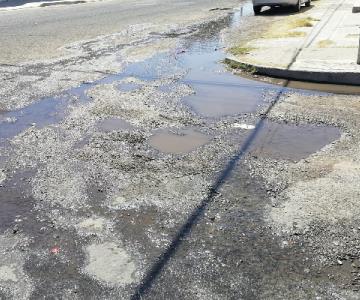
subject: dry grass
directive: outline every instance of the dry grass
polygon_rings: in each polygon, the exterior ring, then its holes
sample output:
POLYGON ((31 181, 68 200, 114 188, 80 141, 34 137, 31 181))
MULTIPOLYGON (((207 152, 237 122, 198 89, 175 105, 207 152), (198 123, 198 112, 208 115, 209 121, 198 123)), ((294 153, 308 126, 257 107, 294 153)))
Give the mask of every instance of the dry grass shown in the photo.
POLYGON ((298 37, 302 37, 306 35, 306 33, 302 31, 294 31, 294 29, 300 28, 313 27, 313 22, 317 21, 315 19, 308 17, 304 18, 295 18, 297 19, 289 18, 274 23, 270 28, 262 37, 265 38, 275 38, 298 37))
POLYGON ((256 73, 257 70, 255 66, 253 66, 250 64, 243 63, 239 62, 226 58, 223 62, 231 69, 240 70, 247 73, 252 73, 252 74, 256 73))
POLYGON ((295 31, 284 31, 280 32, 270 32, 266 33, 261 37, 269 39, 274 38, 278 38, 295 37, 302 37, 306 35, 306 33, 305 32, 295 31))
POLYGON ((322 40, 317 43, 318 47, 322 48, 326 48, 331 46, 335 43, 333 41, 326 39, 328 40, 322 40))
POLYGON ((303 18, 294 20, 291 25, 292 28, 305 27, 312 27, 313 25, 313 19, 309 17, 305 18, 303 18))
POLYGON ((228 49, 228 52, 234 55, 244 55, 248 54, 253 50, 255 49, 251 47, 235 46, 228 49))

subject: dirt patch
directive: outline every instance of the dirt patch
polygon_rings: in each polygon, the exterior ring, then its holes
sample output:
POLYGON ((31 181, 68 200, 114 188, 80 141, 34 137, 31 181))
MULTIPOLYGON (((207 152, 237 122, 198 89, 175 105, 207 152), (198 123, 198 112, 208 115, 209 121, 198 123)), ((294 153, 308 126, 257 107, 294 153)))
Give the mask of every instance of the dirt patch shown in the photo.
POLYGON ((85 233, 89 234, 96 233, 100 233, 104 231, 109 225, 106 219, 101 217, 96 218, 95 216, 91 217, 83 220, 77 224, 77 228, 80 233, 85 233))
POLYGON ((354 195, 360 194, 360 185, 356 183, 360 182, 360 163, 342 161, 333 166, 333 171, 322 177, 310 181, 298 182, 287 189, 283 196, 288 200, 279 207, 273 209, 270 216, 274 222, 287 229, 298 228, 303 229, 313 222, 320 220, 325 221, 331 224, 335 225, 339 222, 350 221, 360 213, 358 206, 358 200, 354 195))
POLYGON ((102 244, 93 244, 88 246, 86 250, 88 257, 88 264, 84 267, 84 272, 100 280, 112 285, 125 285, 130 284, 137 280, 135 273, 136 269, 135 263, 132 261, 130 256, 125 249, 114 243, 111 242, 107 242, 102 244))
POLYGON ((21 235, 5 234, 0 236, 0 251, 1 255, 0 264, 1 264, 0 271, 0 290, 6 298, 23 299, 28 299, 34 288, 32 281, 24 269, 25 259, 26 254, 25 250, 27 249, 28 243, 27 239, 21 235))

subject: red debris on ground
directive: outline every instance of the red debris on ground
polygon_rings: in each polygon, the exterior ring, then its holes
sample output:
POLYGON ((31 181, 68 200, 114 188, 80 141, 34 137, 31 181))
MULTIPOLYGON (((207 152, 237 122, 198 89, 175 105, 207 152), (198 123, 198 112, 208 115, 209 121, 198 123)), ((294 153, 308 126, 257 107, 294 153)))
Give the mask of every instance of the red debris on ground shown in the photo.
POLYGON ((53 254, 59 254, 60 250, 60 247, 58 246, 53 246, 55 247, 51 248, 50 253, 53 254))

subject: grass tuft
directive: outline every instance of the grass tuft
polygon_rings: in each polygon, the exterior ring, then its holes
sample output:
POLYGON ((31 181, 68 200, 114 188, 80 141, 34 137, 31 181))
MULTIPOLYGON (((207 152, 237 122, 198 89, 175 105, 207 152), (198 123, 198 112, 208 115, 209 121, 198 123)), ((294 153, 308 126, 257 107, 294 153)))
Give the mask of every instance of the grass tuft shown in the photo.
POLYGON ((318 47, 322 48, 326 48, 329 47, 334 44, 334 42, 328 39, 324 40, 322 40, 317 43, 318 47))
POLYGON ((255 49, 251 47, 234 46, 229 49, 228 48, 228 52, 234 55, 244 55, 248 54, 253 50, 255 49))
POLYGON ((313 26, 312 22, 314 21, 312 18, 308 17, 306 18, 302 18, 294 20, 291 25, 292 28, 307 27, 311 27, 313 26))
POLYGON ((292 19, 284 21, 283 20, 278 22, 274 23, 271 27, 263 36, 263 38, 276 38, 297 37, 301 37, 306 36, 305 32, 298 31, 294 31, 294 29, 301 28, 312 27, 314 21, 315 23, 316 19, 309 17, 305 17, 307 18, 300 18, 292 19))
POLYGON ((232 69, 244 71, 244 72, 253 74, 257 72, 257 68, 251 65, 239 62, 233 61, 235 60, 227 59, 227 57, 224 61, 224 62, 228 67, 232 69))
POLYGON ((295 37, 302 37, 306 35, 306 33, 305 32, 293 31, 286 31, 282 32, 270 32, 264 35, 263 34, 263 38, 278 38, 295 37))

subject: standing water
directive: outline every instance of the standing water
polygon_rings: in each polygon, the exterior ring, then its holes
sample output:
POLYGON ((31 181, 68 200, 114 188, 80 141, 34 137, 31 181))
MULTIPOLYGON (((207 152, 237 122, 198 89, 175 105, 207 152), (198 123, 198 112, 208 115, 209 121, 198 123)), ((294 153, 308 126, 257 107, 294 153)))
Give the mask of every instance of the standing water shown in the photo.
MULTIPOLYGON (((170 78, 191 86, 194 90, 194 94, 184 98, 183 102, 196 114, 205 119, 212 120, 256 112, 260 105, 264 105, 264 95, 266 91, 272 91, 275 95, 283 88, 276 85, 257 81, 235 75, 228 71, 221 62, 226 56, 220 35, 221 31, 232 26, 237 26, 242 17, 253 14, 249 3, 239 10, 220 20, 214 21, 200 27, 198 31, 182 39, 182 46, 173 53, 160 54, 144 61, 130 64, 119 74, 109 76, 95 82, 83 84, 64 93, 58 97, 46 98, 27 107, 19 110, 0 114, 0 142, 13 137, 32 125, 40 127, 61 121, 64 117, 68 105, 73 103, 74 98, 83 103, 91 100, 86 96, 86 91, 96 85, 121 81, 127 78, 136 78, 147 81, 170 78)), ((155 132, 149 143, 156 148, 155 144, 162 144, 157 148, 161 151, 176 154, 191 151, 204 144, 206 139, 200 134, 185 134, 180 137, 171 133, 155 132), (182 149, 183 145, 189 145, 193 145, 182 149), (169 147, 165 146, 168 140, 169 147), (179 143, 173 141, 180 139, 179 143)), ((300 149, 297 144, 305 145, 301 139, 297 138, 298 134, 293 135, 291 130, 277 130, 277 134, 281 134, 280 140, 287 139, 293 146, 293 150, 300 149)), ((120 129, 126 129, 130 127, 121 120, 107 120, 98 125, 105 131, 120 129)), ((139 84, 122 82, 117 87, 121 92, 136 92, 140 88, 139 84)), ((339 132, 335 129, 321 132, 326 136, 323 140, 333 140, 339 136, 339 132)), ((297 131, 303 131, 305 136, 314 134, 314 126, 308 127, 297 127, 297 131)), ((171 91, 171 86, 164 86, 159 88, 164 92, 171 91)), ((313 147, 310 152, 318 150, 313 147)), ((277 127, 284 126, 278 123, 277 127)), ((304 143, 310 146, 311 143, 304 143)))

